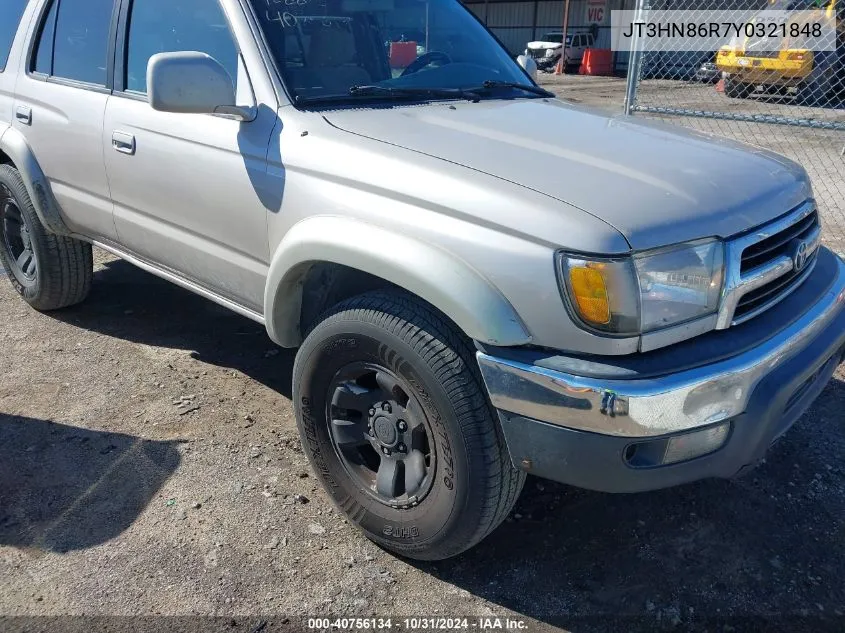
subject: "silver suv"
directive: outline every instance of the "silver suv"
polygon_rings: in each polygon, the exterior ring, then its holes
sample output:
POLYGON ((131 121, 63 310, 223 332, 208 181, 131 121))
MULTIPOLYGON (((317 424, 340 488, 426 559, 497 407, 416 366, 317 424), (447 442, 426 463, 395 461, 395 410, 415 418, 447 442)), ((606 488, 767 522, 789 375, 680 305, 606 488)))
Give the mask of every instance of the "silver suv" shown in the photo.
POLYGON ((605 115, 561 102, 533 82, 531 60, 516 62, 472 15, 456 0, 5 0, 0 6, 0 257, 14 287, 35 310, 56 310, 84 300, 92 283, 92 244, 263 324, 276 344, 299 348, 294 369, 294 403, 303 446, 331 498, 368 537, 404 556, 433 560, 458 554, 487 536, 509 513, 528 473, 595 490, 632 493, 710 477, 731 477, 759 460, 819 394, 845 353, 845 262, 820 245, 819 217, 805 170, 781 156, 678 129, 605 115))

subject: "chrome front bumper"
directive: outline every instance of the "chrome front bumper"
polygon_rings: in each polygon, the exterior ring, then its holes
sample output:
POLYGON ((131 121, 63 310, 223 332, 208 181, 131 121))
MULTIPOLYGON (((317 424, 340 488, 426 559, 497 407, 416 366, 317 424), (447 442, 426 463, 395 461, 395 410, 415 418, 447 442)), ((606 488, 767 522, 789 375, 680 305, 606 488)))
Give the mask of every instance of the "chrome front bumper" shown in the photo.
POLYGON ((501 411, 569 429, 620 437, 650 437, 677 433, 731 419, 745 412, 755 388, 761 381, 803 350, 845 310, 845 261, 838 258, 836 279, 824 295, 804 315, 764 344, 726 360, 658 378, 623 380, 607 380, 587 378, 478 353, 478 362, 493 405, 501 411))

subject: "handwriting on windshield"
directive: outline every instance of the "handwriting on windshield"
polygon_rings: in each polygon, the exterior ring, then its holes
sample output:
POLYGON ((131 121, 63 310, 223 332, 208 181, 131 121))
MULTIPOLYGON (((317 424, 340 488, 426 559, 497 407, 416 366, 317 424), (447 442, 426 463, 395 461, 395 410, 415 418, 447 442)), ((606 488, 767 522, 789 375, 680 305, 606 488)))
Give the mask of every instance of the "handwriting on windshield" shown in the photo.
MULTIPOLYGON (((331 20, 326 19, 325 15, 296 15, 290 11, 301 11, 302 8, 314 3, 313 0, 265 0, 267 5, 266 16, 267 22, 271 23, 274 22, 279 24, 284 28, 293 28, 302 22, 319 22, 328 28, 332 25, 331 20)), ((320 6, 316 10, 325 14, 326 8, 326 0, 317 0, 316 4, 320 6)))

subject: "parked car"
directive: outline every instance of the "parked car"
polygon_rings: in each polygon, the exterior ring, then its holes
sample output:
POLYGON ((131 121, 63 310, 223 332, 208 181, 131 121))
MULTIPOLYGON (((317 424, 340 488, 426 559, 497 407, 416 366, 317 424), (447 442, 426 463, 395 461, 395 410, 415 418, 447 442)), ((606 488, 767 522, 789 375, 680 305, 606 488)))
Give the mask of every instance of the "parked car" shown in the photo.
POLYGON ((714 62, 708 61, 701 65, 695 75, 695 80, 704 83, 717 83, 721 78, 722 74, 714 62))
POLYGON ((264 0, 8 0, 0 5, 0 54, 0 260, 14 289, 33 309, 48 312, 83 302, 96 279, 91 262, 94 245, 262 324, 277 345, 296 349, 291 397, 304 450, 331 500, 368 538, 401 555, 425 560, 452 557, 482 540, 508 516, 528 474, 608 493, 646 491, 711 477, 731 477, 754 465, 819 395, 845 353, 845 262, 820 244, 819 217, 807 173, 783 156, 689 131, 575 107, 546 92, 460 3, 444 0, 334 0, 272 12, 264 0), (407 31, 430 23, 427 52, 394 77, 382 24, 407 31))
MULTIPOLYGON (((545 34, 540 40, 527 43, 524 54, 534 59, 540 71, 552 72, 561 58, 563 46, 563 32, 551 32, 545 34)), ((567 34, 566 43, 566 66, 570 67, 580 65, 586 49, 594 46, 594 35, 590 33, 567 34)))
POLYGON ((644 53, 642 78, 686 81, 697 80, 700 71, 708 62, 712 62, 716 53, 703 51, 648 51, 644 53))

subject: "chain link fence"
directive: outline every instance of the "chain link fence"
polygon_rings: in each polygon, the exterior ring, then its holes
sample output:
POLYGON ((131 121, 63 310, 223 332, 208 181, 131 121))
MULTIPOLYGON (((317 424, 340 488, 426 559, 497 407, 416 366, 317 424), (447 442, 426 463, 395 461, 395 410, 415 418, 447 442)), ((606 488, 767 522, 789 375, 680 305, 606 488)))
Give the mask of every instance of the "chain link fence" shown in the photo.
POLYGON ((626 105, 627 112, 649 116, 766 148, 787 156, 803 165, 810 174, 824 224, 825 240, 835 251, 845 254, 845 0, 731 0, 720 2, 696 2, 689 0, 639 0, 637 19, 648 22, 650 16, 666 10, 706 10, 711 12, 714 22, 734 11, 799 10, 805 15, 836 20, 835 50, 817 51, 802 48, 801 28, 795 29, 775 45, 770 42, 761 51, 753 36, 732 37, 714 50, 677 50, 677 45, 650 42, 646 49, 631 54, 626 105))

